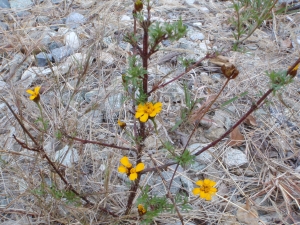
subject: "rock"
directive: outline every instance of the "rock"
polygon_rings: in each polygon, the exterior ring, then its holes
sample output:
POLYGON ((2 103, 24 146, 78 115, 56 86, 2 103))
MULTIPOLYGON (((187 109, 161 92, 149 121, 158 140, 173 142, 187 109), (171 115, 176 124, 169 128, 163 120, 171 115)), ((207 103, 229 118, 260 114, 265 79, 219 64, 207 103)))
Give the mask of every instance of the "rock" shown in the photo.
POLYGON ((64 47, 57 48, 52 50, 51 53, 55 62, 56 63, 60 62, 62 59, 66 57, 71 55, 73 53, 73 49, 67 46, 62 46, 64 47))
MULTIPOLYGON (((197 156, 196 156, 195 160, 201 164, 208 164, 212 162, 214 158, 213 157, 211 153, 215 152, 215 148, 209 148, 208 150, 204 152, 197 156)), ((187 149, 192 153, 190 154, 195 154, 195 153, 208 145, 209 144, 196 143, 187 147, 187 149)))
POLYGON ((11 8, 16 9, 24 8, 28 8, 32 6, 33 4, 34 3, 30 0, 11 0, 10 3, 11 8))
POLYGON ((8 0, 0 0, 0 8, 11 8, 10 3, 9 4, 8 0))
POLYGON ((227 131, 222 127, 217 127, 216 125, 212 125, 208 130, 205 130, 204 135, 206 138, 212 141, 216 140, 217 139, 223 134, 227 131))
POLYGON ((46 16, 37 16, 36 21, 37 22, 43 24, 47 23, 50 19, 50 17, 46 16))
POLYGON ((80 1, 80 6, 85 9, 89 8, 94 5, 96 1, 94 0, 84 0, 80 1))
POLYGON ((192 41, 203 40, 204 40, 205 37, 203 33, 195 31, 191 31, 187 33, 187 35, 192 41))
POLYGON ((62 2, 62 0, 51 0, 53 4, 58 4, 62 2))
POLYGON ((101 61, 107 64, 110 64, 114 62, 114 58, 113 57, 110 53, 102 52, 101 51, 99 58, 96 59, 100 61, 101 61))
POLYGON ((201 22, 195 22, 197 23, 193 23, 193 26, 197 27, 201 29, 203 25, 201 22))
POLYGON ((76 28, 80 26, 82 24, 86 22, 86 18, 81 14, 76 12, 72 12, 71 15, 70 13, 66 19, 66 25, 71 28, 76 28))
POLYGON ((145 140, 144 142, 145 148, 145 149, 150 150, 158 150, 162 145, 162 144, 159 138, 155 135, 150 135, 152 136, 148 136, 145 140))
POLYGON ((67 19, 59 19, 61 20, 56 20, 51 23, 50 29, 56 31, 58 31, 60 27, 58 27, 64 24, 65 24, 66 20, 67 19))
POLYGON ((77 162, 79 158, 78 154, 76 149, 72 148, 67 145, 65 147, 55 153, 55 161, 60 163, 67 167, 72 165, 72 164, 77 162))
POLYGON ((208 8, 206 7, 199 7, 200 10, 205 13, 209 13, 210 12, 208 8))
POLYGON ((76 33, 74 32, 68 32, 65 36, 65 45, 73 49, 74 50, 75 50, 79 49, 80 45, 80 41, 76 33))
POLYGON ((298 166, 295 170, 295 172, 300 173, 300 166, 298 166))
POLYGON ((54 49, 59 48, 63 46, 63 44, 59 42, 51 42, 48 46, 49 50, 52 51, 54 49))
POLYGON ((224 163, 228 166, 226 167, 232 168, 237 167, 246 166, 249 162, 246 155, 241 151, 236 149, 234 149, 230 147, 227 147, 224 156, 224 163))
MULTIPOLYGON (((0 21, 0 32, 1 30, 1 29, 6 30, 8 30, 9 27, 8 26, 6 23, 0 21)), ((2 0, 0 0, 0 1, 1 1, 2 0)))
POLYGON ((43 52, 40 52, 40 53, 36 55, 36 57, 37 63, 39 67, 43 67, 47 65, 48 65, 48 61, 52 62, 50 61, 52 61, 52 56, 53 55, 49 54, 43 52))
POLYGON ((185 3, 189 5, 191 5, 195 3, 195 0, 185 0, 185 3))
POLYGON ((37 75, 37 74, 41 74, 44 68, 36 67, 32 67, 24 71, 24 73, 22 75, 21 80, 21 84, 24 88, 28 88, 32 83, 37 75))
MULTIPOLYGON (((179 103, 183 103, 184 95, 184 91, 180 85, 179 85, 176 81, 169 84, 161 90, 162 96, 164 96, 164 102, 170 102, 175 104, 179 103)), ((167 82, 171 80, 172 79, 166 79, 165 82, 167 82)))
POLYGON ((130 17, 126 15, 122 15, 121 20, 122 21, 130 21, 132 19, 130 17))

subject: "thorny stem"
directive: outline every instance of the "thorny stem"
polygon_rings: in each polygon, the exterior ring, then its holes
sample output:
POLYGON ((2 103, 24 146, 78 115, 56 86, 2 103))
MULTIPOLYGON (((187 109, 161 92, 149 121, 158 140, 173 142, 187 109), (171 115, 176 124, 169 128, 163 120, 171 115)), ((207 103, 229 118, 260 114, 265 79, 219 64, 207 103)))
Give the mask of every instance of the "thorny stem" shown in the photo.
POLYGON ((114 148, 122 150, 125 150, 137 152, 137 150, 133 148, 130 148, 118 146, 114 144, 108 144, 101 142, 88 140, 70 136, 69 135, 65 135, 66 137, 74 140, 77 141, 81 142, 82 144, 86 144, 91 143, 89 144, 94 144, 107 147, 114 148))
MULTIPOLYGON (((204 110, 204 112, 202 112, 202 110, 198 113, 201 113, 202 114, 200 118, 199 119, 200 122, 201 120, 205 115, 214 103, 219 97, 222 92, 229 82, 231 80, 228 78, 223 86, 217 95, 209 105, 203 108, 204 110)), ((181 154, 181 157, 184 152, 185 152, 188 145, 197 128, 196 124, 195 126, 194 124, 194 128, 191 134, 190 134, 188 139, 181 154)), ((175 175, 179 166, 179 164, 178 163, 173 173, 171 180, 170 179, 169 189, 170 191, 172 183, 175 175)))
MULTIPOLYGON (((218 143, 224 138, 228 135, 246 119, 252 112, 258 108, 258 106, 262 105, 264 100, 272 93, 274 89, 270 89, 253 105, 252 106, 244 116, 238 121, 227 131, 220 137, 216 140, 212 142, 211 143, 194 154, 192 155, 196 156, 202 153, 210 148, 215 146, 218 143)), ((168 163, 160 166, 157 168, 164 169, 177 163, 175 162, 171 162, 173 163, 168 163)), ((156 168, 150 168, 141 172, 140 174, 142 174, 156 170, 156 168)))
POLYGON ((159 89, 162 88, 178 79, 190 71, 198 66, 199 66, 199 65, 202 61, 206 59, 215 57, 215 53, 211 54, 208 54, 204 57, 202 58, 193 65, 188 68, 187 69, 185 72, 183 72, 169 81, 165 83, 161 84, 162 81, 158 81, 159 85, 153 87, 152 90, 147 93, 148 96, 150 96, 150 94, 159 89))

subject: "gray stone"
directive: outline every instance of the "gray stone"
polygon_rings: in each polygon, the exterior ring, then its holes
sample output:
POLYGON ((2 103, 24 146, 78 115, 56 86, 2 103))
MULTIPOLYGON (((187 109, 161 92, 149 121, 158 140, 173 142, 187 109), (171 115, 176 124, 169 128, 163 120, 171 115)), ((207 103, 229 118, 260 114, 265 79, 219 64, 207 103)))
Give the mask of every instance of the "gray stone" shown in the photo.
POLYGON ((76 33, 74 32, 68 32, 65 36, 65 45, 73 49, 74 50, 75 50, 79 49, 80 45, 80 41, 76 33))
MULTIPOLYGON (((4 30, 8 30, 9 27, 8 26, 6 23, 0 21, 0 27, 1 29, 0 28, 0 32, 2 28, 4 30)), ((1 1, 2 0, 0 0, 0 1, 1 1)))
POLYGON ((19 17, 25 17, 30 15, 32 14, 28 11, 20 11, 16 12, 16 15, 19 17))
MULTIPOLYGON (((201 155, 196 156, 195 160, 201 164, 208 164, 212 162, 214 158, 213 157, 211 153, 215 152, 215 148, 209 148, 209 149, 200 154, 201 155)), ((196 143, 187 147, 187 149, 192 153, 190 154, 194 154, 198 151, 207 146, 207 144, 197 143, 196 143)))
POLYGON ((67 145, 65 147, 55 153, 55 161, 60 163, 68 167, 69 166, 73 165, 72 164, 77 162, 79 158, 78 154, 76 149, 72 148, 67 145))
POLYGON ((73 49, 67 46, 62 46, 64 47, 57 48, 52 50, 51 53, 55 62, 55 63, 59 62, 64 58, 71 55, 73 53, 73 49))
POLYGON ((224 162, 227 166, 228 168, 232 168, 237 167, 246 166, 249 162, 246 155, 241 151, 236 149, 231 148, 233 147, 228 147, 225 151, 224 158, 224 162))
POLYGON ((37 16, 36 21, 37 22, 43 24, 47 23, 50 19, 48 16, 37 16))
POLYGON ((58 4, 62 2, 62 0, 51 0, 53 4, 58 4))
POLYGON ((204 135, 206 138, 212 141, 216 140, 217 139, 223 134, 226 132, 225 128, 221 127, 218 127, 214 125, 213 125, 207 130, 205 130, 204 135))
POLYGON ((11 0, 10 3, 11 8, 19 9, 22 8, 28 8, 32 6, 33 4, 34 3, 30 0, 11 0))
POLYGON ((186 4, 187 4, 191 5, 195 3, 195 0, 185 0, 186 4))
POLYGON ((37 63, 39 67, 43 67, 47 65, 48 65, 48 61, 52 61, 52 56, 51 54, 47 54, 47 53, 42 52, 36 55, 36 57, 37 63))
POLYGON ((70 13, 66 19, 66 25, 71 28, 76 28, 78 27, 85 22, 86 22, 86 18, 81 14, 76 12, 72 12, 71 15, 70 13))
POLYGON ((59 42, 51 42, 48 46, 50 51, 55 50, 53 49, 59 48, 63 46, 63 44, 59 42))
POLYGON ((195 32, 191 31, 193 32, 188 32, 187 36, 193 41, 202 40, 204 40, 205 37, 203 33, 199 32, 195 32))
POLYGON ((53 21, 51 24, 50 29, 56 31, 58 31, 60 27, 61 26, 65 24, 66 20, 65 18, 62 19, 53 21))
POLYGON ((199 8, 202 12, 207 13, 209 13, 210 12, 208 8, 206 7, 201 7, 199 8))
POLYGON ((23 87, 27 88, 31 85, 35 78, 36 78, 37 74, 41 74, 43 70, 43 68, 39 67, 32 67, 28 69, 24 71, 24 72, 21 77, 21 83, 23 87))
POLYGON ((10 8, 11 7, 9 2, 7 1, 9 0, 0 0, 0 8, 10 8))

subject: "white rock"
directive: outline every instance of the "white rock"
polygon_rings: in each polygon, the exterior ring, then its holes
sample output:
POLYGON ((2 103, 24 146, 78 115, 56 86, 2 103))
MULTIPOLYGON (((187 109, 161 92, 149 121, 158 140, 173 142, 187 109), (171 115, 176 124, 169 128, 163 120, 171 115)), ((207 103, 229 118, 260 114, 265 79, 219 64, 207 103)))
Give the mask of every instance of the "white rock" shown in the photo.
POLYGON ((106 63, 106 64, 110 64, 114 62, 114 58, 113 57, 110 53, 102 52, 101 51, 99 58, 97 59, 106 63))
POLYGON ((72 48, 74 50, 75 50, 79 49, 81 44, 80 45, 80 40, 75 32, 68 32, 65 36, 65 42, 66 46, 68 46, 72 48))
POLYGON ((55 161, 56 161, 66 166, 70 166, 72 163, 77 162, 79 157, 76 149, 72 148, 67 145, 65 147, 55 153, 55 161))
POLYGON ((24 71, 24 72, 21 77, 21 82, 22 86, 26 88, 30 86, 36 77, 38 75, 43 73, 41 72, 45 69, 42 67, 32 67, 28 69, 24 71))
POLYGON ((200 7, 200 10, 205 13, 209 13, 210 12, 208 8, 206 7, 200 7))
POLYGON ((241 151, 236 149, 234 149, 230 147, 228 147, 225 152, 224 157, 224 162, 229 168, 238 167, 248 164, 249 162, 246 155, 241 151))
POLYGON ((130 17, 126 15, 122 15, 121 20, 122 21, 130 21, 132 19, 130 17))
POLYGON ((187 4, 191 5, 195 3, 195 0, 185 0, 186 4, 187 4))

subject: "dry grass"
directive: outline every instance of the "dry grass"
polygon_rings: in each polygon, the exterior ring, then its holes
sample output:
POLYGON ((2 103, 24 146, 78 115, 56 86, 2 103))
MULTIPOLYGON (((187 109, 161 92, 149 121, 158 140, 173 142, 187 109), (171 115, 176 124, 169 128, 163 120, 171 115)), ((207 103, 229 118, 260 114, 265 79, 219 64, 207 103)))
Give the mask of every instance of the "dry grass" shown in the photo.
MULTIPOLYGON (((61 171, 78 192, 83 193, 95 205, 91 208, 68 203, 65 199, 54 198, 52 184, 63 191, 64 185, 58 176, 41 156, 20 146, 12 137, 12 134, 30 146, 34 146, 7 108, 1 102, 0 153, 0 224, 139 224, 137 210, 133 209, 131 215, 123 216, 126 207, 129 185, 117 172, 117 166, 121 157, 126 153, 134 157, 134 152, 124 151, 92 144, 84 144, 65 137, 57 138, 58 130, 64 130, 66 134, 89 140, 101 141, 119 146, 130 147, 131 141, 126 134, 118 129, 116 119, 120 117, 126 121, 129 128, 132 124, 129 102, 125 101, 117 110, 108 103, 109 99, 122 91, 120 76, 126 68, 129 46, 126 52, 117 45, 125 32, 131 29, 130 23, 124 23, 118 19, 131 10, 131 1, 99 1, 91 10, 78 10, 90 20, 78 31, 83 44, 80 52, 91 54, 94 61, 85 72, 82 66, 75 63, 65 76, 59 73, 46 76, 37 76, 32 86, 41 85, 43 90, 41 103, 45 117, 49 122, 48 130, 44 135, 43 145, 48 155, 54 160, 55 153, 67 145, 70 153, 74 147, 78 154, 78 161, 69 166, 60 166, 61 171), (114 55, 115 61, 108 66, 99 60, 104 52, 114 55), (94 91, 94 96, 89 102, 83 99, 82 92, 94 91), (115 218, 104 213, 100 208, 105 208, 120 217, 115 218), (103 39, 109 36, 114 39, 108 47, 103 43, 103 39), (42 183, 49 185, 43 190, 49 194, 40 193, 42 183)), ((226 141, 218 145, 213 160, 200 171, 186 170, 175 175, 193 181, 206 177, 217 181, 218 195, 210 203, 196 198, 185 187, 181 187, 182 191, 188 193, 192 209, 181 213, 186 223, 191 222, 195 224, 238 224, 236 217, 242 222, 236 210, 246 211, 251 209, 255 212, 246 214, 246 218, 257 217, 256 211, 261 215, 277 215, 274 221, 286 224, 296 224, 300 219, 299 211, 300 207, 299 171, 294 171, 299 164, 299 130, 300 124, 299 78, 283 89, 280 99, 276 96, 268 98, 268 104, 264 104, 254 115, 258 123, 257 127, 242 126, 241 130, 245 137, 245 142, 241 148, 247 155, 249 162, 246 168, 228 169, 222 160, 226 149, 226 141), (243 209, 245 202, 251 204, 250 208, 243 209)), ((36 64, 32 55, 44 49, 41 39, 34 37, 32 30, 45 30, 51 22, 67 16, 79 4, 75 2, 69 6, 61 5, 42 4, 32 8, 30 16, 20 20, 13 11, 6 10, 5 17, 12 30, 0 31, 1 75, 8 85, 1 89, 1 94, 12 107, 27 129, 37 140, 41 140, 41 124, 35 122, 39 116, 39 112, 34 102, 29 101, 19 77, 24 69, 23 62, 27 61, 27 67, 36 64), (46 13, 52 19, 46 24, 31 23, 37 15, 46 13), (12 70, 8 70, 13 56, 21 51, 25 54, 12 70)), ((230 119, 234 122, 245 113, 262 92, 266 91, 269 86, 269 80, 264 71, 286 69, 299 55, 299 47, 296 43, 294 50, 288 53, 274 40, 262 37, 258 31, 255 37, 260 47, 247 53, 231 52, 227 54, 240 71, 239 77, 230 83, 217 101, 216 106, 246 91, 249 93, 231 104, 232 111, 230 119)), ((182 15, 184 21, 189 24, 197 20, 205 22, 203 32, 207 36, 214 36, 212 43, 220 49, 230 49, 232 41, 227 20, 231 15, 227 2, 209 2, 209 7, 212 13, 207 15, 190 13, 189 7, 163 3, 154 9, 154 16, 165 18, 170 13, 182 15)), ((177 151, 182 150, 182 134, 189 135, 192 128, 188 123, 179 128, 180 134, 170 132, 184 102, 173 104, 166 101, 163 112, 159 117, 159 139, 175 142, 177 151)), ((212 94, 216 94, 225 80, 212 84, 202 83, 199 72, 195 71, 183 79, 194 84, 194 90, 199 90, 197 98, 205 98, 212 94)), ((296 13, 289 15, 295 22, 284 20, 286 16, 277 16, 275 22, 282 27, 283 23, 293 37, 300 16, 296 13)), ((176 213, 163 213, 156 219, 155 224, 175 224, 179 221, 176 213)), ((150 149, 153 157, 159 165, 170 159, 160 147, 150 149)), ((192 139, 191 143, 204 141, 203 132, 201 126, 192 139)), ((154 174, 150 173, 144 175, 141 180, 141 187, 147 186, 154 174)), ((154 166, 146 153, 143 159, 149 168, 154 166)), ((262 31, 266 34, 277 32, 263 25, 262 31)), ((161 101, 164 95, 158 91, 154 97, 161 101)), ((163 183, 150 183, 152 189, 163 183)), ((176 48, 171 45, 166 52, 176 48)))

